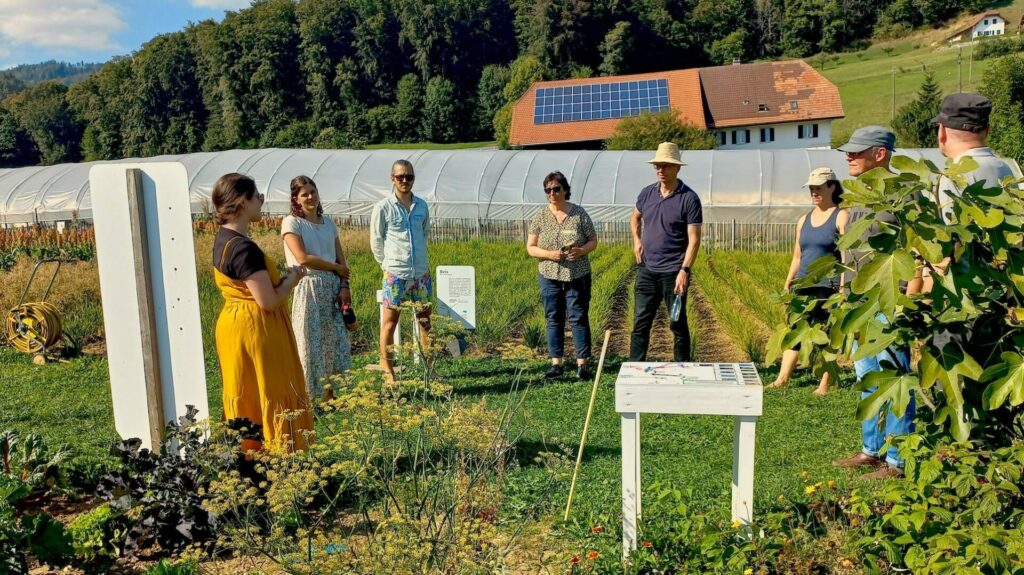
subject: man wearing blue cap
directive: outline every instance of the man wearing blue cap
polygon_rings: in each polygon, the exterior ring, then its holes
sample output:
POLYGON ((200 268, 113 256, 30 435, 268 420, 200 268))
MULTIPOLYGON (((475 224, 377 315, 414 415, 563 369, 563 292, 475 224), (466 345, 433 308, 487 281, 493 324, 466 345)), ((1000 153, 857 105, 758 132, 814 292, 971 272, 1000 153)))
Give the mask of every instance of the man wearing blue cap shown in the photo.
MULTIPOLYGON (((903 417, 897 417, 889 405, 884 422, 881 426, 879 413, 862 421, 862 450, 849 457, 833 461, 833 465, 844 468, 875 467, 876 471, 863 475, 864 479, 882 479, 902 476, 904 463, 895 447, 890 447, 883 457, 879 455, 888 437, 908 434, 914 431, 915 398, 912 394, 903 417)), ((846 154, 849 175, 855 177, 879 167, 889 170, 895 142, 895 135, 881 126, 865 126, 854 131, 849 141, 838 149, 846 154)), ((876 355, 863 358, 853 363, 858 381, 862 380, 868 373, 894 367, 904 372, 910 372, 910 361, 909 350, 890 347, 876 355)), ((869 397, 877 388, 872 388, 861 392, 861 399, 869 397)), ((884 314, 877 314, 876 321, 888 322, 884 314)))

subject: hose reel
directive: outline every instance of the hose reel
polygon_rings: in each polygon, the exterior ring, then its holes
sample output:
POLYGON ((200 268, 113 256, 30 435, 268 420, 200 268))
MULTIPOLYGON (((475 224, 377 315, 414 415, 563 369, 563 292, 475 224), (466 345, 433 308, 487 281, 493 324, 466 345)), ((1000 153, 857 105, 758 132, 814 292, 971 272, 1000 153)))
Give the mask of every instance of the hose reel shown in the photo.
POLYGON ((62 346, 64 354, 78 349, 74 339, 64 332, 62 318, 57 308, 46 300, 51 290, 62 263, 60 259, 50 258, 37 261, 30 275, 18 304, 8 312, 5 321, 5 329, 6 339, 12 347, 20 352, 33 355, 33 361, 38 364, 43 364, 50 358, 59 357, 58 348, 62 346), (53 273, 40 301, 25 302, 34 279, 41 266, 51 262, 56 263, 53 273))

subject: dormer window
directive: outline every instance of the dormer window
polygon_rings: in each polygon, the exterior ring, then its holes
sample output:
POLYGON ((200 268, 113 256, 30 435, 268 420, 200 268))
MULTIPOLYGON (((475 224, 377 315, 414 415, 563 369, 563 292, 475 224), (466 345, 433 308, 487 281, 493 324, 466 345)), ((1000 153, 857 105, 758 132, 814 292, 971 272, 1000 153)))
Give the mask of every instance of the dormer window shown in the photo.
POLYGON ((769 111, 768 105, 764 103, 760 103, 759 105, 758 103, 758 112, 764 112, 769 111))
POLYGON ((795 101, 790 101, 790 109, 793 110, 797 110, 798 108, 798 101, 797 101, 793 100, 795 101))

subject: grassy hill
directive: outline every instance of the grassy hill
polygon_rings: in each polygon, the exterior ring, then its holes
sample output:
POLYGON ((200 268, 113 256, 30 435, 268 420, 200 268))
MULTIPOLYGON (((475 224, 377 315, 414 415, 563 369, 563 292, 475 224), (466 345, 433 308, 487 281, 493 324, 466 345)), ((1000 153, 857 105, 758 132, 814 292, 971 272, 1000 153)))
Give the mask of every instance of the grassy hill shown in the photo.
MULTIPOLYGON (((944 94, 956 92, 962 84, 963 91, 977 91, 990 60, 972 62, 972 48, 968 46, 962 48, 958 65, 958 49, 947 47, 943 39, 959 27, 968 25, 974 16, 968 16, 943 29, 924 31, 902 40, 877 43, 870 48, 859 52, 837 54, 833 60, 825 64, 822 73, 839 88, 847 117, 833 123, 832 140, 834 146, 841 145, 856 127, 868 124, 889 126, 892 116, 894 91, 896 109, 914 99, 927 67, 934 71, 936 80, 944 94)), ((994 2, 992 7, 1008 19, 1007 34, 1017 34, 1017 24, 1024 13, 1024 0, 994 2)), ((812 58, 807 60, 820 69, 822 60, 812 58)))

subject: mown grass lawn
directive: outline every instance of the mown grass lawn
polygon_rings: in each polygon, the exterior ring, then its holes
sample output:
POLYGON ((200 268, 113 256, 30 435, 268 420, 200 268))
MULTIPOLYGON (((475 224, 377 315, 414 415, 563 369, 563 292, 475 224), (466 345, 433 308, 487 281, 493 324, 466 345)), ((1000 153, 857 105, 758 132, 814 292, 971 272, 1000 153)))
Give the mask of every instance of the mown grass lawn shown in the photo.
MULTIPOLYGON (((118 438, 113 426, 106 360, 87 357, 41 367, 32 364, 29 357, 0 349, 0 428, 39 433, 51 444, 68 444, 75 449, 75 474, 94 474, 110 460, 105 451, 118 438)), ((847 385, 821 399, 810 394, 809 382, 798 378, 791 389, 766 391, 764 413, 758 425, 755 501, 759 510, 770 509, 780 493, 796 500, 803 498, 801 472, 806 471, 818 479, 833 479, 846 484, 847 476, 832 469, 829 460, 858 448, 858 427, 852 418, 858 395, 847 385)), ((653 416, 642 416, 643 481, 649 485, 656 481, 691 487, 701 507, 728 513, 730 497, 732 426, 729 417, 653 416)), ((523 409, 527 419, 519 454, 520 467, 509 475, 508 486, 510 514, 534 505, 532 487, 543 483, 544 471, 532 463, 536 453, 567 448, 575 454, 592 383, 567 379, 555 382, 543 381, 544 361, 530 361, 518 387, 527 389, 523 409)), ((614 410, 614 378, 622 358, 612 358, 606 367, 592 421, 574 506, 579 520, 594 523, 616 514, 619 508, 620 435, 618 414, 614 410)), ((440 376, 454 388, 453 400, 477 402, 483 399, 496 408, 506 404, 519 364, 498 358, 461 359, 442 366, 440 376)), ((220 417, 219 380, 214 372, 208 379, 211 410, 220 417)), ((566 482, 564 492, 546 506, 550 512, 562 508, 569 487, 566 482)), ((774 371, 761 373, 764 380, 774 378, 774 371)), ((367 363, 374 358, 364 355, 358 363, 367 363)))

